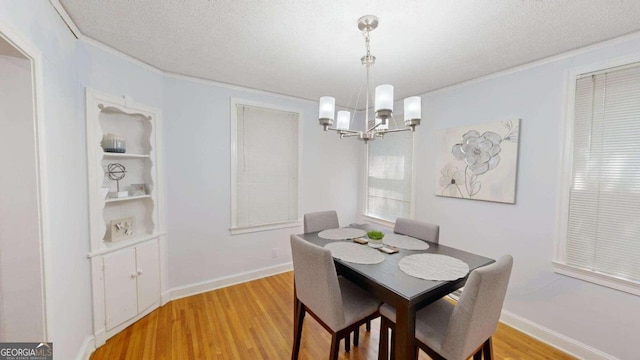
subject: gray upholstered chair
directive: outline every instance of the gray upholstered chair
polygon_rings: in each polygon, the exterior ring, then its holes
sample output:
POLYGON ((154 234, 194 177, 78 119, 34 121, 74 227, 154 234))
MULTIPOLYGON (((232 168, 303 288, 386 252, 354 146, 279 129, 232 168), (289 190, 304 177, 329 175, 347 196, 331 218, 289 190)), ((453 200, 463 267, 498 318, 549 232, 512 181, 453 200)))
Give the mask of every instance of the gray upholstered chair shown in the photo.
POLYGON ((419 239, 435 243, 439 243, 439 226, 415 220, 404 218, 397 218, 395 223, 394 232, 400 234, 407 235, 419 239))
POLYGON ((359 326, 379 316, 378 309, 382 302, 346 279, 337 275, 333 259, 329 250, 310 243, 295 235, 291 235, 291 245, 293 261, 295 286, 294 337, 292 359, 298 359, 304 317, 307 312, 317 320, 332 336, 330 355, 330 359, 337 359, 339 341, 345 337, 345 347, 349 341, 350 332, 358 329, 359 326))
POLYGON ((316 232, 329 229, 339 228, 339 222, 338 217, 336 211, 323 211, 319 212, 316 212, 304 214, 304 233, 316 232))
MULTIPOLYGON (((321 211, 304 214, 304 233, 309 233, 332 229, 339 228, 339 221, 336 211, 321 211)), ((359 341, 359 329, 355 329, 353 336, 353 344, 358 347, 359 341)), ((350 342, 345 340, 345 350, 350 351, 350 342)), ((368 333, 371 329, 371 324, 368 320, 365 325, 368 333)))
MULTIPOLYGON (((509 255, 504 255, 497 262, 472 271, 466 283, 465 289, 456 306, 443 298, 418 311, 416 315, 416 329, 415 334, 416 346, 424 351, 433 359, 463 360, 473 355, 475 359, 481 359, 484 352, 484 359, 488 360, 493 358, 491 338, 496 329, 501 312, 512 268, 513 258, 509 255)), ((394 329, 395 324, 395 309, 385 303, 380 309, 381 319, 380 334, 379 359, 386 359, 388 354, 388 328, 394 329)))

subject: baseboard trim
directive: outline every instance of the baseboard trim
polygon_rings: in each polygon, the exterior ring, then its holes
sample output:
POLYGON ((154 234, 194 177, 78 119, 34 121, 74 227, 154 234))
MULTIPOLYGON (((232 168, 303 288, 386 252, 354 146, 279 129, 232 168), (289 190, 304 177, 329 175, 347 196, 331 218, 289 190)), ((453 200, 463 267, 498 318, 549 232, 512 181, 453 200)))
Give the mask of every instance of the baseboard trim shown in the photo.
POLYGON ((292 261, 287 263, 281 264, 260 269, 241 273, 219 278, 191 284, 174 288, 169 291, 171 301, 186 297, 203 293, 209 291, 238 284, 294 270, 293 269, 292 261))
POLYGON ((89 360, 91 355, 95 350, 96 349, 95 344, 95 340, 93 336, 89 336, 85 338, 85 339, 75 358, 77 360, 89 360))
POLYGON ((620 360, 613 356, 596 349, 569 337, 554 331, 503 309, 501 316, 500 321, 505 324, 514 328, 534 338, 580 359, 605 360, 620 360))
POLYGON ((170 291, 167 291, 161 294, 161 302, 160 306, 164 306, 165 305, 170 301, 171 301, 170 294, 171 296, 170 291))

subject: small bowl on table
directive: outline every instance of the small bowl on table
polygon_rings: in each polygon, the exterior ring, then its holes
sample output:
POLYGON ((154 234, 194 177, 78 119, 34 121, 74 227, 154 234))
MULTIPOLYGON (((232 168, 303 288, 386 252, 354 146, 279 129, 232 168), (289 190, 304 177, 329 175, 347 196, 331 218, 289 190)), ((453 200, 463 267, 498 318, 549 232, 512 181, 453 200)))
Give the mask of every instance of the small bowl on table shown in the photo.
POLYGON ((381 248, 383 245, 383 241, 384 235, 385 234, 380 231, 370 231, 366 233, 369 240, 368 245, 373 248, 381 248))

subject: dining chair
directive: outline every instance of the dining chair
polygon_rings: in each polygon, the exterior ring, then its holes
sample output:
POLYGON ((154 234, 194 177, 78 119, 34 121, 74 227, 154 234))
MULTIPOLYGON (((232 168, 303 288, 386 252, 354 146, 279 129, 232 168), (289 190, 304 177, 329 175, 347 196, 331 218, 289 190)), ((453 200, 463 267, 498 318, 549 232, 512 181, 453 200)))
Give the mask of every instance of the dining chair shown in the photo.
POLYGON ((406 218, 397 218, 395 223, 394 230, 395 233, 406 235, 426 241, 437 243, 439 242, 439 226, 432 224, 406 218))
POLYGON ((304 214, 304 233, 308 233, 320 231, 330 229, 339 228, 339 222, 338 217, 336 211, 323 211, 319 212, 315 212, 309 213, 304 214))
POLYGON ((348 343, 350 333, 366 322, 379 317, 378 311, 381 301, 364 290, 341 276, 337 275, 335 265, 330 251, 306 241, 295 235, 291 235, 291 247, 293 260, 294 274, 295 303, 294 310, 294 340, 291 360, 298 359, 304 317, 307 312, 320 323, 332 336, 330 355, 329 359, 337 359, 340 340, 345 339, 345 348, 348 343))
MULTIPOLYGON (((417 360, 420 348, 435 360, 461 360, 466 359, 473 355, 474 360, 484 359, 489 360, 493 358, 492 341, 492 336, 496 329, 504 301, 514 259, 509 255, 505 255, 496 262, 472 271, 466 283, 465 289, 456 305, 444 299, 441 299, 416 312, 415 337, 417 360)), ((381 318, 379 352, 379 359, 387 359, 388 353, 388 332, 392 329, 392 344, 396 317, 395 309, 387 304, 383 304, 380 309, 381 318)), ((394 350, 392 346, 392 355, 394 350)))
MULTIPOLYGON (((304 233, 316 232, 325 230, 339 228, 339 221, 336 211, 321 211, 304 214, 304 233)), ((355 329, 353 335, 353 342, 354 346, 359 346, 359 329, 355 329)), ((371 331, 371 324, 368 320, 365 325, 367 333, 371 331)), ((345 351, 350 351, 350 341, 345 341, 345 351)))

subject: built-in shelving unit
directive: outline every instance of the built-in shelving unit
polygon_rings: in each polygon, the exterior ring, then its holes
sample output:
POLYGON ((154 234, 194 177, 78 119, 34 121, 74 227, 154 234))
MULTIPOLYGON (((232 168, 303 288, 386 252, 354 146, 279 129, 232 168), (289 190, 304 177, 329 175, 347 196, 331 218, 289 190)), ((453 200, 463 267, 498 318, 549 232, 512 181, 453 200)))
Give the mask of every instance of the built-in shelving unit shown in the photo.
POLYGON ((87 146, 91 235, 89 256, 92 266, 94 313, 94 334, 97 346, 101 345, 109 338, 157 307, 164 303, 162 295, 167 283, 166 268, 166 232, 164 228, 164 197, 162 189, 162 161, 160 141, 161 112, 157 109, 134 102, 130 98, 114 96, 87 89, 87 146), (109 152, 102 147, 103 137, 123 139, 125 146, 116 150, 125 152, 109 152))

